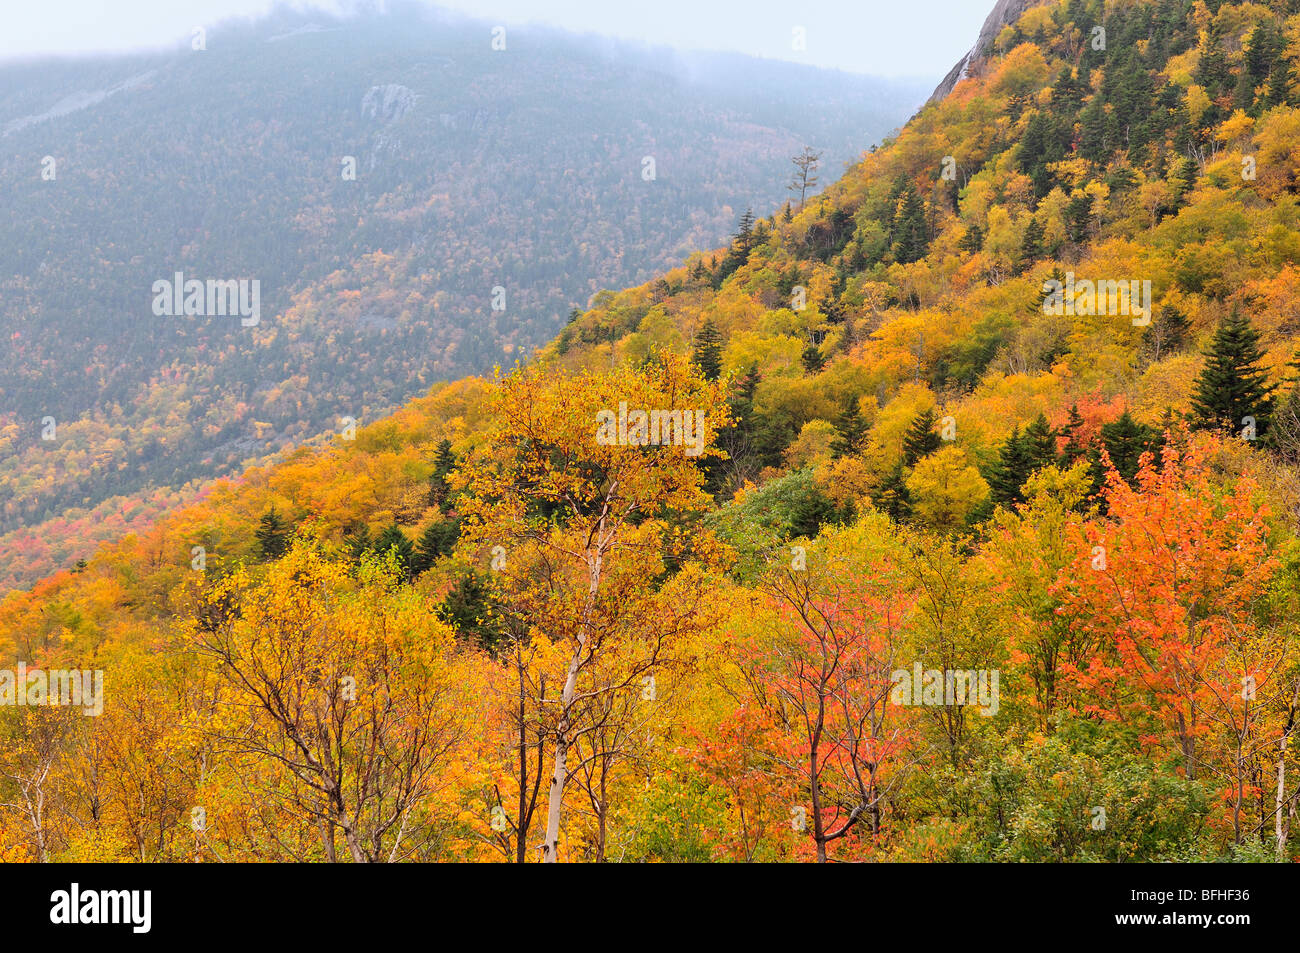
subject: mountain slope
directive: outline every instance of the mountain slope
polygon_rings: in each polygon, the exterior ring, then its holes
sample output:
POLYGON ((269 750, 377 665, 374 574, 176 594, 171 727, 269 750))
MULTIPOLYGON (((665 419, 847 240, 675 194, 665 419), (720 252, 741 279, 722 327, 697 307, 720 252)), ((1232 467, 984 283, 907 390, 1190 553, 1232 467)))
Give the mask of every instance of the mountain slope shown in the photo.
POLYGON ((0 233, 0 534, 52 518, 76 518, 112 497, 173 494, 188 482, 237 471, 244 462, 339 426, 339 418, 372 419, 441 380, 484 371, 550 340, 567 314, 598 290, 647 279, 694 248, 719 243, 748 204, 766 208, 782 201, 791 157, 810 144, 836 169, 903 119, 921 96, 909 87, 771 62, 724 68, 744 58, 689 56, 533 30, 511 30, 504 50, 493 50, 490 25, 409 11, 333 21, 290 14, 210 31, 203 50, 0 67, 0 171, 6 211, 0 233), (184 279, 259 281, 260 318, 157 313, 155 283, 184 279))
MULTIPOLYGON (((326 710, 344 716, 331 676, 378 656, 374 632, 411 633, 467 690, 436 709, 464 720, 413 824, 413 859, 533 859, 538 842, 569 860, 1294 860, 1286 809, 1298 768, 1289 733, 1298 674, 1300 396, 1288 381, 1300 294, 1300 13, 1295 4, 1049 0, 1002 29, 981 66, 804 208, 746 225, 727 248, 696 256, 646 285, 600 295, 534 361, 506 377, 445 384, 345 440, 219 484, 207 500, 0 604, 0 641, 10 659, 107 665, 123 685, 110 730, 171 753, 150 800, 118 798, 94 825, 60 821, 52 851, 176 858, 196 849, 184 832, 137 838, 134 825, 163 830, 189 804, 219 805, 208 844, 217 856, 334 858, 294 780, 271 759, 220 757, 228 721, 275 740, 281 731, 234 678, 268 642, 310 655, 303 677, 326 710), (685 454, 670 442, 628 441, 628 407, 698 413, 699 434, 726 456, 685 454), (1151 282, 1150 302, 1074 298, 1054 309, 1051 282, 1151 282), (948 697, 954 671, 980 677, 978 696, 948 697), (1215 411, 1226 379, 1245 400, 1225 421, 1215 411), (601 430, 602 413, 623 419, 618 440, 601 430), (550 805, 538 778, 565 778, 550 805), (259 830, 292 833, 270 848, 259 830)), ((66 745, 55 800, 78 798, 91 765, 66 745)), ((36 852, 17 815, 0 815, 1 846, 17 858, 36 852)), ((424 697, 405 684, 390 688, 419 709, 424 697)))

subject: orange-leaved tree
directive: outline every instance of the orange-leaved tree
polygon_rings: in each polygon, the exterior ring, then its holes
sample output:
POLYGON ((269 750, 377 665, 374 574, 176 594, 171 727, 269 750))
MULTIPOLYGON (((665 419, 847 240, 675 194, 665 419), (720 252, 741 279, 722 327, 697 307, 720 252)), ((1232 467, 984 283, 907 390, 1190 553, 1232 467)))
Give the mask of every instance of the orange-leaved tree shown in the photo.
MULTIPOLYGON (((1069 674, 1080 694, 1078 705, 1087 714, 1132 725, 1148 743, 1175 751, 1189 780, 1210 774, 1226 782, 1239 811, 1248 767, 1244 749, 1254 744, 1261 729, 1256 698, 1278 668, 1281 630, 1260 624, 1255 614, 1276 565, 1268 544, 1267 508, 1257 500, 1259 489, 1247 476, 1229 482, 1215 474, 1213 438, 1184 438, 1168 443, 1158 463, 1150 454, 1143 459, 1134 489, 1112 469, 1105 485, 1108 516, 1072 529, 1073 562, 1063 568, 1054 590, 1074 631, 1086 634, 1097 650, 1085 663, 1069 665, 1069 674)), ((1239 840, 1241 823, 1233 816, 1239 840)))

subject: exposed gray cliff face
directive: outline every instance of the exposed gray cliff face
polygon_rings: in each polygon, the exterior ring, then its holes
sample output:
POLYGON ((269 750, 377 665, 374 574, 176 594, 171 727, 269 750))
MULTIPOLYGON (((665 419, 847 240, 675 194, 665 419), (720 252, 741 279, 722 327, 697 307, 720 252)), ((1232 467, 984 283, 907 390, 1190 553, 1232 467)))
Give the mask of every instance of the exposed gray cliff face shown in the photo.
POLYGON ((1043 0, 997 0, 996 5, 985 22, 971 51, 957 63, 936 89, 930 100, 934 102, 944 99, 960 81, 970 75, 986 58, 991 44, 1006 26, 1017 21, 1026 10, 1039 4, 1043 0))
POLYGON ((418 97, 414 91, 403 85, 389 83, 382 86, 374 86, 363 97, 361 111, 363 116, 388 122, 395 122, 399 120, 414 108, 418 97))

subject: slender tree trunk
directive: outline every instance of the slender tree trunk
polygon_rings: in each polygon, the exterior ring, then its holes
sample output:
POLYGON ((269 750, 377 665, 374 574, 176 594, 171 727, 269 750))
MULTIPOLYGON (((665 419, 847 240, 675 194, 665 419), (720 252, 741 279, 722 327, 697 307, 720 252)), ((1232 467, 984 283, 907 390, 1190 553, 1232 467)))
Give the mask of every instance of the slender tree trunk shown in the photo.
POLYGON ((821 730, 824 723, 824 714, 825 708, 824 695, 819 694, 818 705, 818 715, 809 752, 810 778, 810 794, 813 813, 814 835, 817 863, 827 863, 826 838, 823 823, 818 765, 819 745, 821 730))
POLYGON ((602 771, 600 783, 600 795, 598 809, 598 838, 595 862, 604 863, 607 832, 608 799, 607 794, 607 765, 602 765, 602 771))
MULTIPOLYGON (((598 544, 594 550, 589 550, 589 588, 586 607, 577 638, 577 643, 569 664, 560 701, 561 714, 557 730, 555 753, 555 766, 549 789, 546 836, 543 846, 543 863, 556 863, 564 790, 568 778, 567 761, 571 708, 576 691, 577 677, 591 632, 590 627, 601 579, 603 564, 603 544, 598 544)), ((602 516, 597 525, 596 536, 603 539, 605 530, 605 520, 602 516)))
POLYGON ((1283 810, 1286 802, 1285 761, 1290 733, 1293 729, 1298 705, 1300 705, 1300 679, 1298 679, 1288 714, 1288 719, 1279 743, 1279 754, 1277 768, 1277 785, 1275 797, 1275 837, 1277 857, 1279 862, 1285 861, 1288 832, 1288 826, 1283 817, 1283 810))
POLYGON ((577 646, 568 666, 564 688, 561 697, 561 718, 557 728, 554 763, 554 770, 549 787, 546 836, 543 846, 543 861, 548 864, 557 862, 557 850, 564 789, 567 781, 567 761, 569 722, 569 709, 576 691, 576 681, 582 653, 586 643, 586 635, 579 636, 577 646))

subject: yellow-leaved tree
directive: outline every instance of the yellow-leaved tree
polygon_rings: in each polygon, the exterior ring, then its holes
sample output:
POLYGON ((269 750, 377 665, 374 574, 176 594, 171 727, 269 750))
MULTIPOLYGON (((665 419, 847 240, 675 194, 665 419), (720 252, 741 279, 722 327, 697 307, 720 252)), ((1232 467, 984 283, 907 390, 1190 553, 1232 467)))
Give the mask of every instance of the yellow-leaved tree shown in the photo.
POLYGON ((551 755, 541 859, 557 861, 566 786, 579 772, 589 788, 593 765, 600 773, 616 770, 628 736, 611 722, 638 718, 637 703, 654 704, 654 676, 717 610, 707 600, 706 574, 723 559, 720 547, 691 517, 710 503, 701 486, 718 430, 729 422, 723 385, 706 381, 686 359, 657 352, 640 365, 566 378, 541 367, 522 368, 499 380, 493 407, 493 425, 452 482, 463 490, 461 550, 466 557, 489 561, 491 602, 508 636, 503 655, 513 660, 517 734, 511 768, 518 801, 508 824, 516 858, 521 861, 540 792, 541 750, 528 737, 538 724, 551 755), (530 776, 530 747, 539 755, 535 773, 530 776))

